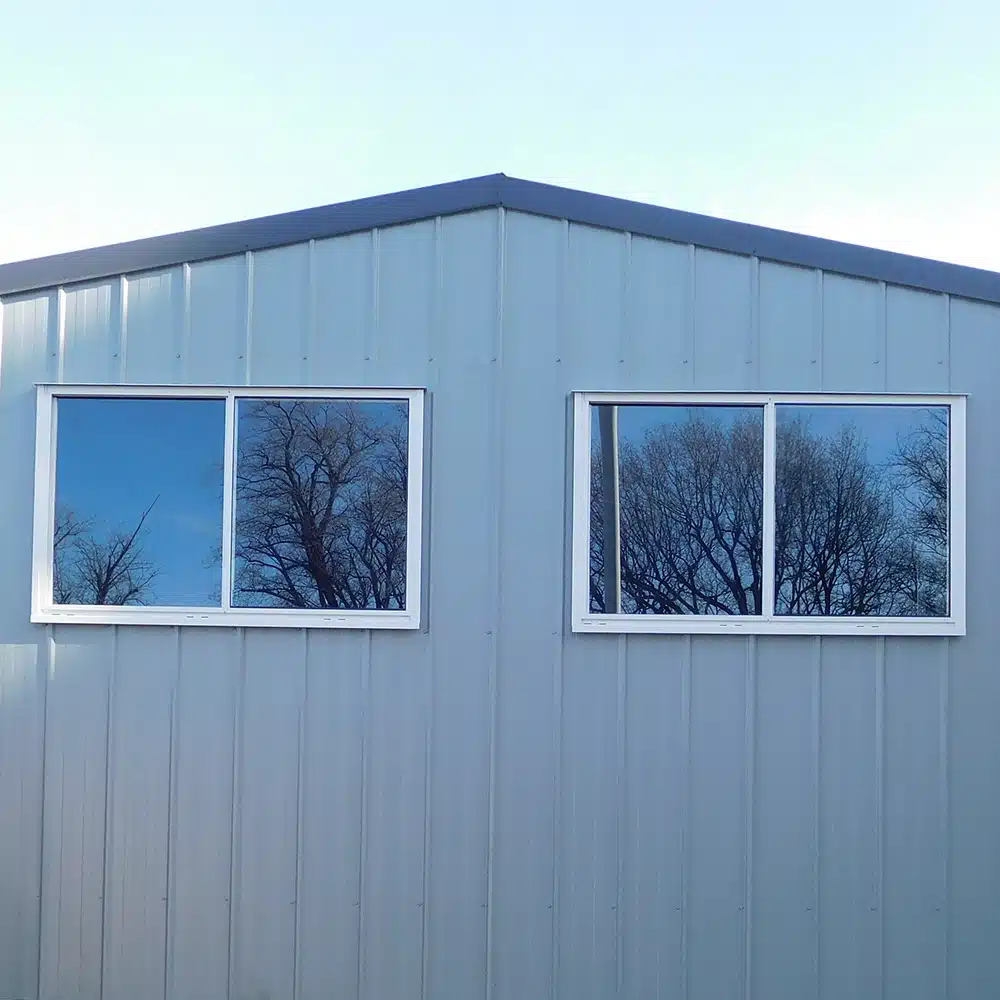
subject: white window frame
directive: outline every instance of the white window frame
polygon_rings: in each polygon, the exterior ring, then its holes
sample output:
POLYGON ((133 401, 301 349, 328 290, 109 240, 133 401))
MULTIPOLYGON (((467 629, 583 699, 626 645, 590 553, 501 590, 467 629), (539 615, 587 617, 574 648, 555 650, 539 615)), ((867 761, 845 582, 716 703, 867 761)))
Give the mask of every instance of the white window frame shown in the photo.
POLYGON ((418 629, 421 623, 424 432, 424 389, 415 388, 297 387, 56 384, 45 383, 37 386, 37 401, 31 622, 38 623, 66 623, 135 625, 383 629, 418 629), (237 400, 262 399, 373 400, 400 400, 408 403, 408 477, 405 610, 352 610, 232 607, 232 572, 235 537, 235 483, 237 400), (225 448, 223 477, 221 607, 195 607, 60 605, 53 602, 53 547, 58 399, 59 398, 210 399, 225 401, 225 448))
POLYGON ((574 392, 573 445, 571 618, 573 632, 616 633, 842 635, 900 635, 953 636, 966 634, 966 397, 962 395, 848 394, 818 393, 705 393, 611 392, 574 392), (778 616, 774 614, 775 474, 776 407, 783 404, 814 405, 892 405, 949 407, 949 489, 949 616, 945 618, 887 617, 778 616), (589 611, 591 436, 592 404, 620 404, 731 405, 763 408, 764 434, 763 467, 763 615, 676 615, 596 614, 589 611))

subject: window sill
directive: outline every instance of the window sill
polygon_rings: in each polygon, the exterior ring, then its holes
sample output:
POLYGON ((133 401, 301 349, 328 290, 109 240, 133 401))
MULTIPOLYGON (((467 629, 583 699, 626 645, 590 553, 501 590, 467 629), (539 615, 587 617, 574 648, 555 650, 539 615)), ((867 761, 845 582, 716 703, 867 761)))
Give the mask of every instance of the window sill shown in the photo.
POLYGON ((871 618, 787 617, 774 618, 750 617, 637 615, 586 615, 574 618, 572 631, 582 633, 634 634, 788 635, 811 636, 887 635, 900 636, 961 636, 966 634, 965 621, 958 619, 871 618))
POLYGON ((111 608, 81 607, 63 608, 49 607, 33 610, 30 621, 39 624, 72 624, 235 627, 378 629, 419 629, 419 614, 407 611, 351 611, 264 609, 230 609, 119 607, 111 608))

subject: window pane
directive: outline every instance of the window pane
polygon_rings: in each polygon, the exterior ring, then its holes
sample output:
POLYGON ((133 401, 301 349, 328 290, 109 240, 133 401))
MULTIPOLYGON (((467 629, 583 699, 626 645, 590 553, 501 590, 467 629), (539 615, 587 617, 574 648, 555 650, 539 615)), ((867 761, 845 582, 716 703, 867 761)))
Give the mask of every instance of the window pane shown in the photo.
POLYGON ((244 399, 238 402, 238 447, 236 473, 236 517, 234 606, 263 608, 404 610, 406 606, 406 545, 408 404, 401 400, 244 399))
POLYGON ((203 607, 219 606, 225 404, 223 400, 197 399, 65 398, 58 399, 53 595, 55 604, 203 607))
POLYGON ((591 613, 730 615, 761 614, 763 447, 763 408, 703 405, 596 405, 592 407, 590 604, 591 613))
POLYGON ((777 406, 775 590, 778 615, 877 616, 947 616, 949 603, 949 432, 947 407, 918 407, 890 405, 777 406))

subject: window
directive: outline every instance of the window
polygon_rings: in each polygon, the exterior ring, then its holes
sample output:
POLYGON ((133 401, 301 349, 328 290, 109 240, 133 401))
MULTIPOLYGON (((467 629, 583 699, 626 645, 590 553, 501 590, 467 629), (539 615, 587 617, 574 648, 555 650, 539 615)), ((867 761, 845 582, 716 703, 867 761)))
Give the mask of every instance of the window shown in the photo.
POLYGON ((372 390, 42 386, 38 398, 32 621, 39 622, 259 625, 301 627, 414 628, 419 627, 423 426, 422 390, 372 390))
POLYGON ((572 617, 575 631, 953 635, 965 632, 964 579, 965 399, 957 396, 886 396, 580 393, 575 395, 572 617))

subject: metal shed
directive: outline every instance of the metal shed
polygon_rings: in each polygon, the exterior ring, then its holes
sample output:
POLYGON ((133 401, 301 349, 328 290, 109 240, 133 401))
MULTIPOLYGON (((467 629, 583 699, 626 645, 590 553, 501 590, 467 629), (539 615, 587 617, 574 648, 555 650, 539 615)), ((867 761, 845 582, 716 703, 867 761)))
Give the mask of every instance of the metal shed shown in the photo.
POLYGON ((1000 502, 1000 275, 495 176, 0 267, 0 793, 0 998, 164 998, 432 1000, 880 998, 982 1000, 1000 983, 1000 673, 993 629, 1000 502), (571 627, 572 394, 576 391, 967 394, 967 622, 961 635, 586 634, 571 627), (37 384, 416 387, 427 391, 421 627, 408 630, 31 622, 37 384))

